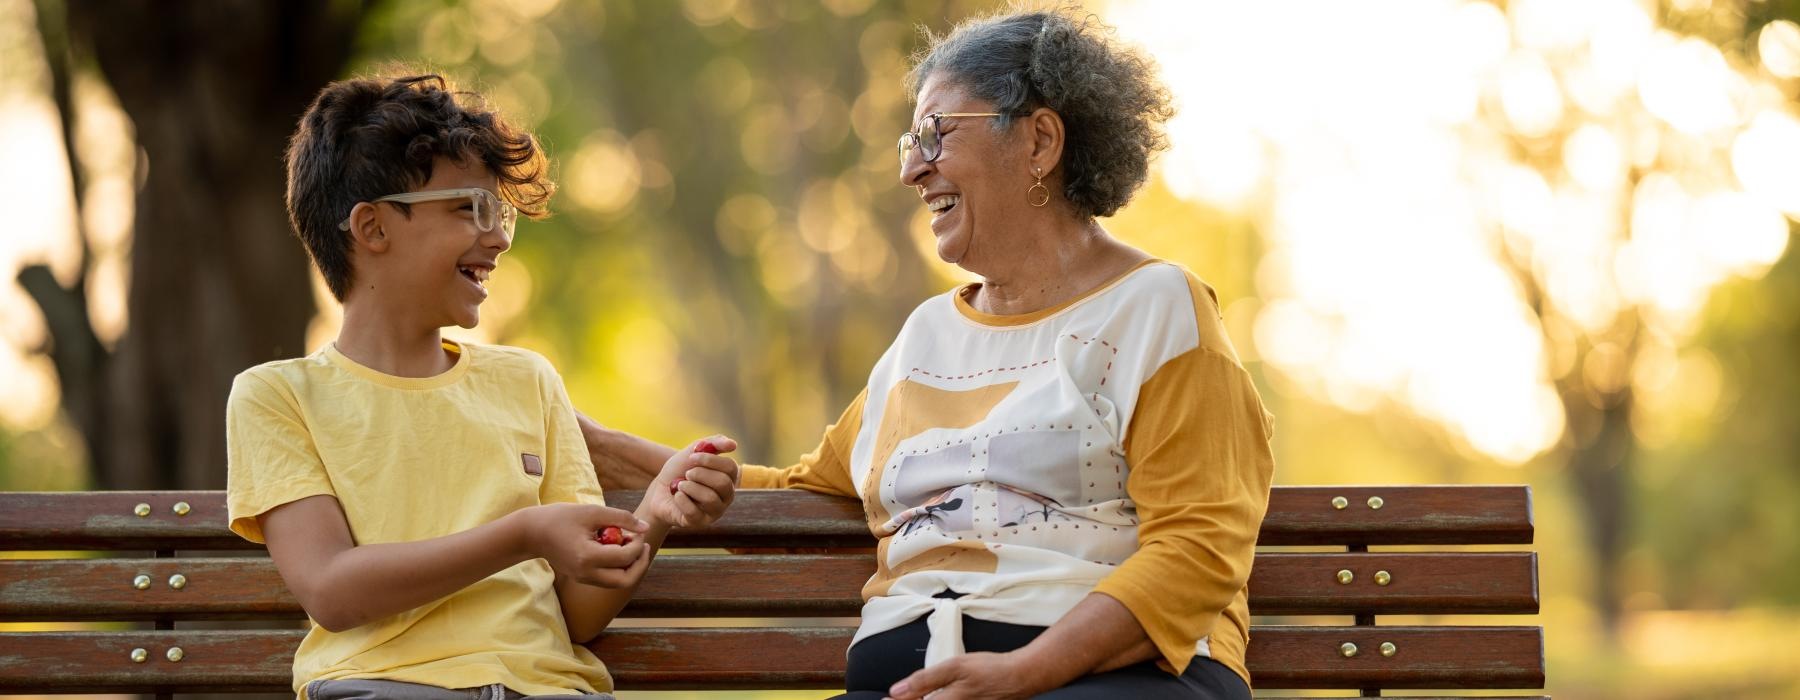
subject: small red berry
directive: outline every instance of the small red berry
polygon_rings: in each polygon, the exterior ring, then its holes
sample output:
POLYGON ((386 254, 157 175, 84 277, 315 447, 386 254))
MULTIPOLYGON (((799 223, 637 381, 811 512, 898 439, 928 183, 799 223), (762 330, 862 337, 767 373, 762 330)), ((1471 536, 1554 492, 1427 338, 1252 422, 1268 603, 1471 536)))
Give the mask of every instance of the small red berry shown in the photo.
MULTIPOLYGON (((708 441, 703 440, 696 443, 692 451, 693 453, 714 454, 719 454, 718 448, 708 441)), ((684 478, 677 478, 670 486, 670 494, 674 495, 679 493, 679 484, 687 480, 684 478)))
POLYGON ((600 531, 599 535, 596 539, 603 545, 622 545, 629 541, 623 531, 617 527, 609 526, 600 531))

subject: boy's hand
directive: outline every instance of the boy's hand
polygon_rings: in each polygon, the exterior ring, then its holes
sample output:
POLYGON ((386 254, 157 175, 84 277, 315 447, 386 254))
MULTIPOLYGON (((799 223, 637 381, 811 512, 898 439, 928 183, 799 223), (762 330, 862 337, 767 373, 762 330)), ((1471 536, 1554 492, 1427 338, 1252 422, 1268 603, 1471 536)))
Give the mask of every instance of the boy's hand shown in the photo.
POLYGON ((716 435, 701 440, 674 454, 646 490, 646 499, 652 502, 651 515, 673 526, 691 527, 709 524, 721 518, 734 499, 739 465, 724 454, 736 450, 737 444, 728 437, 716 435))
POLYGON ((546 560, 558 574, 585 584, 606 588, 624 588, 634 584, 641 567, 632 567, 646 553, 641 534, 650 527, 627 511, 590 504, 557 503, 531 507, 521 511, 524 527, 524 543, 530 553, 546 560), (630 533, 625 544, 602 544, 601 532, 613 527, 630 533))

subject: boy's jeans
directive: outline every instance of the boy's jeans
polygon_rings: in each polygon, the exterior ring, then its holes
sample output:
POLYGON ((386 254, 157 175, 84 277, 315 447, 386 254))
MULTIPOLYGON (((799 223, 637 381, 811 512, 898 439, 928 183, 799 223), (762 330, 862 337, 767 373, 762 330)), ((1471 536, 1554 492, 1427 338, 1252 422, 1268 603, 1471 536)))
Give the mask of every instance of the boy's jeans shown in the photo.
MULTIPOLYGON (((393 681, 375 680, 316 680, 305 685, 306 697, 310 700, 517 700, 527 697, 498 684, 487 686, 458 689, 447 689, 433 686, 393 681)), ((550 700, 584 699, 589 700, 614 700, 611 694, 589 695, 542 695, 529 697, 550 700)))

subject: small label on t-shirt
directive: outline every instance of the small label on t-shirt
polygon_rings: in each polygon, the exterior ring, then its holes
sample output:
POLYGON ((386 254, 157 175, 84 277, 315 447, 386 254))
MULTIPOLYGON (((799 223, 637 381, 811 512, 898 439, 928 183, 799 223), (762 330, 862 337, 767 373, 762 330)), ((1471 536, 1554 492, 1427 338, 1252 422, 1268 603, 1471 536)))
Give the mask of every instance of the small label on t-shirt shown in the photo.
POLYGON ((523 468, 525 473, 532 476, 543 476, 543 469, 541 461, 539 457, 535 455, 524 452, 521 456, 523 468))

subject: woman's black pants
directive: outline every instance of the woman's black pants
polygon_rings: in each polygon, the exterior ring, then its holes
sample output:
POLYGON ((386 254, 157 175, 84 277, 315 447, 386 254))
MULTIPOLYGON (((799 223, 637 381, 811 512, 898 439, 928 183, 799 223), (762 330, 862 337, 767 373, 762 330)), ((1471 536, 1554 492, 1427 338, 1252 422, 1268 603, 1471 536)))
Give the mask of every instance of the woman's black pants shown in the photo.
MULTIPOLYGON (((1040 699, 1075 700, 1127 698, 1149 700, 1251 700, 1251 691, 1244 681, 1226 666, 1207 657, 1196 656, 1179 677, 1159 669, 1154 660, 1079 678, 1064 687, 1035 696, 1040 699)), ((923 667, 929 634, 925 616, 908 624, 864 639, 849 648, 846 693, 837 697, 846 700, 881 699, 890 687, 923 667)), ((968 652, 1010 652, 1028 644, 1047 628, 985 621, 963 616, 964 649, 968 652)))

